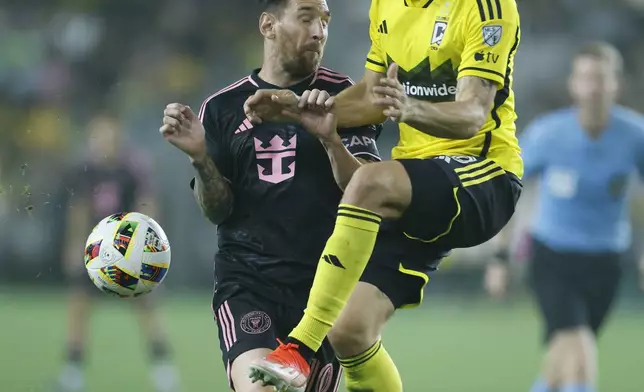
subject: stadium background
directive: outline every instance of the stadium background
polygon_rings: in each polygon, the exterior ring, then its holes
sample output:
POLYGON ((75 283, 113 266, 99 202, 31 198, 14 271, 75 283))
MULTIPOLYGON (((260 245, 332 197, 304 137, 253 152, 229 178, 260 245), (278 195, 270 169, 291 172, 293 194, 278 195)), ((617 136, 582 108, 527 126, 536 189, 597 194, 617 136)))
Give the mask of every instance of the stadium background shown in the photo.
MULTIPOLYGON (((57 243, 65 207, 55 201, 64 192, 59 173, 84 152, 85 124, 92 115, 106 107, 119 115, 132 148, 151 157, 154 163, 151 179, 161 208, 156 218, 164 226, 173 246, 173 265, 159 296, 181 370, 185 391, 226 390, 210 308, 212 257, 216 247, 214 228, 200 215, 187 186, 192 171, 185 157, 162 140, 157 131, 165 104, 176 100, 198 107, 204 97, 242 77, 261 62, 262 42, 256 28, 258 11, 254 1, 194 0, 139 0, 131 2, 108 0, 0 0, 0 386, 6 392, 49 391, 63 356, 65 318, 64 283, 57 243)), ((422 309, 400 312, 384 334, 409 392, 527 391, 539 364, 540 334, 535 312, 522 279, 523 260, 514 261, 511 294, 502 301, 489 300, 482 288, 483 265, 489 258, 489 246, 456 253, 434 280, 422 309)), ((537 114, 568 104, 565 86, 570 54, 576 46, 591 39, 606 39, 624 52, 627 72, 623 103, 644 112, 644 0, 542 0, 519 1, 524 36, 516 59, 515 82, 520 129, 537 114)), ((88 367, 90 391, 147 391, 143 342, 126 301, 107 299, 95 303, 88 367)), ((615 392, 643 391, 644 333, 644 303, 634 262, 626 266, 627 271, 618 309, 601 343, 601 390, 615 392)), ((357 78, 362 75, 364 55, 368 49, 368 0, 329 0, 334 16, 324 64, 357 78)), ((635 251, 642 246, 644 206, 640 192, 634 203, 635 251)), ((529 216, 533 186, 528 186, 518 218, 523 228, 529 216)), ((386 157, 397 135, 389 125, 378 146, 386 157)), ((522 229, 517 230, 515 243, 520 243, 522 229)))

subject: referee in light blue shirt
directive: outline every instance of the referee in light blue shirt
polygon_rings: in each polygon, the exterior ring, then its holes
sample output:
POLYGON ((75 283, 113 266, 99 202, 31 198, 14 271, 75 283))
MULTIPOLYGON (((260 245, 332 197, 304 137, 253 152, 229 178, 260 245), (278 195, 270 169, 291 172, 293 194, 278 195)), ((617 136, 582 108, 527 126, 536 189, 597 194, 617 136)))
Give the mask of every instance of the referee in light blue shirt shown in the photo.
POLYGON ((613 303, 620 282, 620 260, 630 246, 631 230, 629 219, 629 188, 634 172, 644 177, 644 117, 630 110, 615 105, 622 69, 622 59, 616 48, 604 43, 593 43, 581 49, 573 59, 569 87, 576 106, 550 113, 537 119, 530 125, 521 141, 526 176, 538 176, 542 180, 537 200, 537 210, 532 227, 532 260, 530 270, 530 282, 544 320, 548 347, 545 364, 540 377, 532 387, 532 392, 596 392, 597 364, 596 337, 613 303))

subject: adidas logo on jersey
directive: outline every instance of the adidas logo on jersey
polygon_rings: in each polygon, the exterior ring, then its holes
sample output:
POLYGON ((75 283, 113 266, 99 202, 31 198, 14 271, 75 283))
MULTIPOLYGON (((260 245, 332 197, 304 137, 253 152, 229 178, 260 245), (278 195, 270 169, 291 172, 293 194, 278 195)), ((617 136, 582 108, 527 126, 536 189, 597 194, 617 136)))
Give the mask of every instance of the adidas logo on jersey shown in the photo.
POLYGON ((240 126, 238 127, 234 133, 237 134, 251 129, 254 127, 252 123, 247 119, 244 119, 244 120, 240 126))
POLYGON ((446 84, 438 85, 434 84, 430 86, 421 86, 411 85, 408 81, 403 84, 406 95, 417 97, 442 97, 451 96, 456 94, 457 90, 456 86, 449 86, 446 84))
POLYGON ((378 32, 382 34, 388 34, 388 32, 387 23, 385 19, 380 25, 378 29, 378 32))

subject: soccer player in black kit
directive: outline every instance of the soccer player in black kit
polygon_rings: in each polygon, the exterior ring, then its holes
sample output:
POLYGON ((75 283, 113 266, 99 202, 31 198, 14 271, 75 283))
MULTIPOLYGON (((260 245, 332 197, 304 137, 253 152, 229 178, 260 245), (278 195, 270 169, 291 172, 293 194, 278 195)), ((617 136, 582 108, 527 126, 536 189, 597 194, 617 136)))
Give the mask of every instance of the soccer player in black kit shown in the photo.
MULTIPOLYGON (((338 130, 335 117, 323 107, 330 97, 323 90, 335 95, 353 84, 348 77, 320 66, 330 17, 326 2, 319 0, 273 0, 262 2, 265 6, 258 25, 265 41, 263 67, 207 98, 197 115, 186 105, 174 103, 166 107, 160 132, 166 140, 187 154, 196 171, 192 185, 195 197, 203 212, 218 227, 219 249, 215 257, 215 288, 213 307, 219 328, 219 339, 230 387, 237 392, 274 391, 252 382, 248 377, 248 366, 278 346, 277 338, 284 338, 302 317, 321 251, 334 226, 335 214, 343 189, 354 172, 364 163, 379 160, 375 139, 380 131, 380 125, 338 130), (246 118, 243 107, 245 100, 259 89, 288 88, 299 95, 310 89, 309 108, 314 109, 301 119, 301 125, 293 123, 267 123, 252 125, 246 118)), ((331 346, 325 342, 312 364, 308 387, 312 391, 337 391, 341 372, 331 346)))
MULTIPOLYGON (((84 243, 93 226, 106 217, 119 212, 138 211, 154 216, 155 202, 149 181, 149 166, 141 159, 142 153, 139 148, 135 153, 129 153, 118 119, 108 114, 101 113, 93 117, 89 123, 86 148, 82 151, 88 155, 70 170, 61 182, 64 187, 66 214, 63 218, 62 225, 65 238, 61 256, 63 265, 68 277, 69 296, 66 353, 66 362, 54 388, 56 392, 79 392, 87 390, 83 369, 86 347, 88 320, 92 310, 92 298, 105 295, 94 286, 84 268, 83 255, 84 243)), ((169 344, 155 305, 153 293, 133 300, 143 336, 148 342, 152 364, 150 378, 156 392, 179 392, 179 375, 169 355, 169 344)))

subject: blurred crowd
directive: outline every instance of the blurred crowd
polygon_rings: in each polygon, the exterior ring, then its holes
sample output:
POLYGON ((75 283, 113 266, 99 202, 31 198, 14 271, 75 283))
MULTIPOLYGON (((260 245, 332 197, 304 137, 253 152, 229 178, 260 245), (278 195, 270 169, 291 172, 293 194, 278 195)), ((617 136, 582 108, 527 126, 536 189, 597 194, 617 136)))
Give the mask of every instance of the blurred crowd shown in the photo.
MULTIPOLYGON (((185 157, 165 143, 157 132, 165 104, 178 101, 199 107, 203 98, 261 65, 262 42, 257 29, 258 6, 255 0, 230 1, 216 0, 138 0, 133 2, 98 0, 0 1, 0 208, 0 279, 36 283, 60 280, 62 236, 57 235, 64 216, 74 203, 74 189, 65 183, 65 173, 88 156, 88 125, 94 117, 110 113, 121 126, 130 154, 148 154, 154 159, 149 177, 160 209, 156 216, 172 241, 174 265, 168 284, 180 286, 210 286, 215 229, 199 215, 187 185, 192 172, 185 157)), ((644 72, 644 0, 518 0, 522 21, 522 39, 514 75, 520 128, 541 112, 569 104, 565 90, 571 52, 581 43, 595 39, 607 40, 617 46, 625 56, 626 78, 623 103, 644 113, 644 72)), ((368 53, 368 0, 328 0, 334 16, 324 64, 358 79, 363 71, 364 54, 368 53)), ((390 125, 380 141, 380 150, 386 157, 397 136, 390 125)), ((635 214, 644 209, 636 205, 635 214)))

